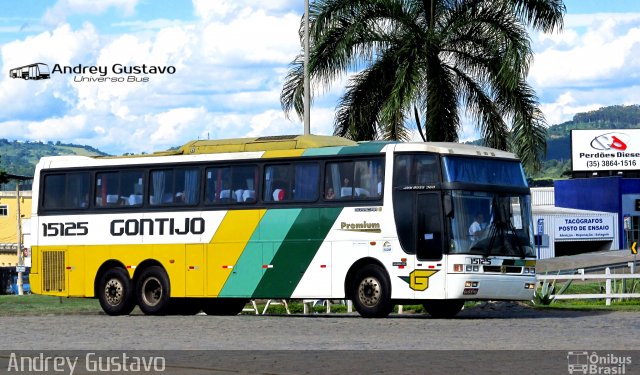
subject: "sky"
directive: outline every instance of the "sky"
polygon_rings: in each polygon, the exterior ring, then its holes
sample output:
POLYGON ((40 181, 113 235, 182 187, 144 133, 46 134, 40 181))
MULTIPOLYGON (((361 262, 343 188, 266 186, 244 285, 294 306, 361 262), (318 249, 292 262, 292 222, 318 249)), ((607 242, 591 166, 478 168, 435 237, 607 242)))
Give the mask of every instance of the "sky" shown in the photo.
MULTIPOLYGON (((303 0, 272 0, 263 2, 243 0, 4 0, 0 21, 0 138, 11 140, 73 143, 90 145, 113 155, 164 150, 197 139, 214 139, 303 133, 302 122, 294 115, 287 119, 280 106, 279 97, 289 64, 300 50, 298 34, 304 4, 303 0), (56 66, 73 68, 106 66, 105 82, 97 81, 101 74, 55 72, 46 80, 11 79, 9 70, 37 62, 46 63, 51 70, 56 66), (163 69, 165 73, 145 74, 118 74, 111 69, 121 66, 142 68, 143 65, 163 69), (111 82, 120 77, 124 82, 111 82)), ((563 32, 551 34, 534 33, 530 35, 535 54, 528 80, 535 90, 549 126, 571 120, 574 114, 616 104, 640 104, 640 1, 622 0, 564 0, 567 10, 563 32)), ((338 82, 315 97, 311 110, 311 131, 315 134, 331 134, 336 100, 344 88, 344 82, 338 82)), ((479 138, 473 124, 466 124, 460 136, 463 141, 479 138)))

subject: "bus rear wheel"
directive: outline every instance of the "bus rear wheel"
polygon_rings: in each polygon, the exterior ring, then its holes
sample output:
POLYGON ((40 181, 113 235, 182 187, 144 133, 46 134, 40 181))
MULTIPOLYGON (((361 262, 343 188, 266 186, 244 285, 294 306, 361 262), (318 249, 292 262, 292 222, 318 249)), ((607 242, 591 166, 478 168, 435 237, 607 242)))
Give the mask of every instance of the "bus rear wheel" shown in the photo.
POLYGON ((168 312, 170 303, 170 286, 167 274, 164 269, 158 266, 153 266, 144 270, 137 281, 136 292, 139 307, 146 315, 163 315, 168 312))
POLYGON ((106 314, 114 316, 121 315, 127 315, 135 308, 135 299, 133 293, 132 283, 126 270, 119 268, 111 268, 103 273, 99 279, 98 288, 98 299, 103 310, 106 314))
POLYGON ((439 319, 447 319, 452 318, 459 313, 462 309, 464 305, 464 300, 429 300, 422 303, 425 310, 431 317, 439 319))
POLYGON ((242 311, 244 307, 249 301, 248 299, 236 298, 216 298, 214 299, 209 299, 204 302, 202 310, 208 315, 216 315, 233 316, 237 315, 242 311))
POLYGON ((379 318, 386 317, 393 310, 394 305, 391 301, 391 288, 389 278, 383 268, 377 265, 371 264, 363 267, 355 275, 351 293, 354 305, 359 314, 363 317, 368 318, 379 318))

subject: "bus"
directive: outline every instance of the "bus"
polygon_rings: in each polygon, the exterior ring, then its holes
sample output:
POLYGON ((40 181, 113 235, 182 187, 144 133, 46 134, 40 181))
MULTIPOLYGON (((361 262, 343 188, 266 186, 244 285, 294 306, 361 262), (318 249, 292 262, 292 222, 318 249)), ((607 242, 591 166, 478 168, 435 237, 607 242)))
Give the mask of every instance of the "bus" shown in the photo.
POLYGON ((110 157, 61 156, 41 158, 36 168, 33 187, 31 292, 56 296, 97 298, 106 315, 128 315, 136 305, 147 315, 182 314, 237 315, 251 299, 349 299, 362 317, 386 317, 397 304, 421 303, 432 317, 454 317, 468 300, 531 300, 536 283, 530 191, 520 162, 512 153, 471 145, 448 143, 357 142, 333 136, 301 135, 241 139, 192 141, 176 150, 136 156, 110 157), (486 218, 475 232, 470 233, 479 214, 486 218))
POLYGON ((13 69, 10 70, 10 78, 21 78, 27 80, 32 79, 30 80, 50 79, 50 71, 48 65, 41 63, 35 63, 28 65, 24 66, 13 69))

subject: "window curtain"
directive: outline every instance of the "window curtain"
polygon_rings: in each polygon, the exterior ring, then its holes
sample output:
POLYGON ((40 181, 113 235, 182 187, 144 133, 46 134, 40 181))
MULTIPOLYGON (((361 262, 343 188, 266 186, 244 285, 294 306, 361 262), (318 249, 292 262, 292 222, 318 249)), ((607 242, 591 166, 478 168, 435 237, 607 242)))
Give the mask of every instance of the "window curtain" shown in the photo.
POLYGON ((273 191, 273 167, 267 167, 265 171, 265 186, 264 195, 263 197, 265 201, 272 201, 273 199, 272 195, 273 191))
POLYGON ((295 166, 295 194, 294 199, 301 200, 312 200, 316 199, 318 194, 319 168, 317 164, 301 164, 295 166))
POLYGON ((192 205, 198 203, 198 189, 199 183, 198 174, 198 170, 194 169, 185 170, 185 198, 184 203, 192 205))
POLYGON ((165 191, 165 179, 166 175, 164 171, 153 171, 152 174, 152 180, 153 192, 151 196, 151 201, 150 203, 154 205, 158 205, 162 203, 162 201, 165 191))

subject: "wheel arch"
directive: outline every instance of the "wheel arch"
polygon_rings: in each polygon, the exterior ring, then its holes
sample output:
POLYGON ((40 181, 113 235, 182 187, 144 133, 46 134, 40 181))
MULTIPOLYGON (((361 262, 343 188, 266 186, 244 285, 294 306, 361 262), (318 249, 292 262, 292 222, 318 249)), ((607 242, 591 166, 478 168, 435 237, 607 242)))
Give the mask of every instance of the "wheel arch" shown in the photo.
MULTIPOLYGON (((387 276, 390 281, 390 277, 389 273, 382 263, 377 259, 370 257, 366 257, 360 259, 353 264, 349 269, 346 275, 344 285, 345 295, 347 299, 353 300, 352 290, 353 291, 352 286, 354 282, 354 278, 359 270, 368 265, 376 265, 382 268, 387 275, 387 276)), ((391 296, 391 282, 389 285, 390 289, 389 291, 391 296)))
POLYGON ((123 263, 115 259, 111 259, 104 262, 99 268, 96 273, 94 280, 93 297, 97 297, 99 293, 98 291, 100 279, 105 272, 110 269, 116 268, 120 268, 126 271, 126 268, 123 263))

